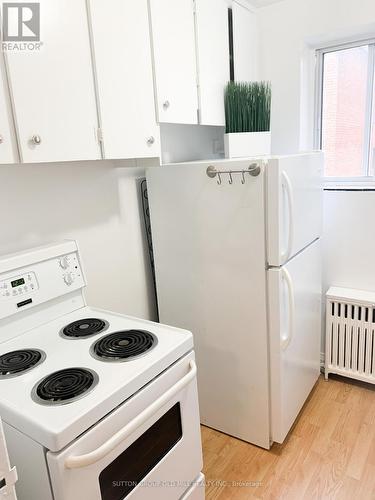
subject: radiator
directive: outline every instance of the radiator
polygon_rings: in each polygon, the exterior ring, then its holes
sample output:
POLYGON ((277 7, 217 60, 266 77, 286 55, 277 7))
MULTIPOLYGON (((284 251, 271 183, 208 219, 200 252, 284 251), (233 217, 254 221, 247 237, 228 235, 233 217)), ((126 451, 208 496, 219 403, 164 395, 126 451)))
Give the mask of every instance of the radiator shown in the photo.
POLYGON ((325 364, 325 379, 331 373, 337 374, 366 382, 375 383, 375 293, 358 290, 332 287, 327 293, 326 310, 326 341, 325 364))

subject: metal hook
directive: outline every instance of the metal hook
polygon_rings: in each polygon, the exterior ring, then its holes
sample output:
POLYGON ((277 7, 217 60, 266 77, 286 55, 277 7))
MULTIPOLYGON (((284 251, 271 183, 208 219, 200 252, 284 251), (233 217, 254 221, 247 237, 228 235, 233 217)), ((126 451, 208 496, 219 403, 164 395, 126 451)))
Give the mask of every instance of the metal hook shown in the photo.
POLYGON ((220 172, 217 172, 218 177, 217 184, 220 185, 222 184, 222 181, 220 172))
POLYGON ((233 184, 233 180, 232 173, 231 171, 228 172, 229 176, 229 184, 231 185, 233 184))
POLYGON ((246 172, 242 171, 242 176, 241 183, 244 185, 246 181, 245 180, 245 173, 246 172))

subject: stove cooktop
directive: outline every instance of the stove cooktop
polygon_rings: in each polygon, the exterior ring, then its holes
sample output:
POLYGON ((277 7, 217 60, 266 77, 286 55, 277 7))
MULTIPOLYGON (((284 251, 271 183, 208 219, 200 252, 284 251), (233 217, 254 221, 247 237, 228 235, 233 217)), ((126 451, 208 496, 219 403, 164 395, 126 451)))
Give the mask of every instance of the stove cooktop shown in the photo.
MULTIPOLYGON (((35 402, 46 405, 54 405, 71 403, 86 395, 97 385, 99 378, 95 372, 82 368, 69 368, 52 373, 46 377, 33 388, 31 395, 35 402)), ((134 329, 115 332, 102 337, 91 345, 90 352, 92 356, 101 361, 116 362, 131 361, 138 357, 146 354, 151 349, 157 345, 157 337, 148 331, 134 329)), ((0 378, 21 376, 46 359, 46 355, 43 351, 35 349, 21 349, 0 355, 0 378)), ((96 318, 84 318, 73 322, 63 328, 60 333, 64 339, 79 339, 91 337, 107 330, 110 325, 108 321, 96 318)))
POLYGON ((0 345, 0 414, 4 420, 31 437, 52 451, 58 451, 132 395, 193 348, 193 340, 190 332, 114 313, 84 307, 23 334, 0 345))
POLYGON ((47 405, 65 404, 70 403, 88 394, 96 385, 99 379, 97 374, 91 370, 80 368, 70 368, 54 372, 46 377, 33 388, 32 397, 36 402, 47 405))
POLYGON ((131 361, 140 356, 147 354, 157 343, 157 338, 151 333, 147 331, 137 330, 127 330, 112 333, 101 338, 92 346, 91 351, 92 355, 98 359, 104 361, 131 361))
POLYGON ((46 357, 44 351, 33 349, 21 349, 14 351, 8 352, 0 356, 0 379, 5 378, 18 376, 33 368, 43 361, 46 357))
POLYGON ((64 327, 61 331, 61 336, 72 339, 83 338, 95 335, 106 330, 109 326, 108 322, 102 319, 94 318, 85 318, 73 322, 64 327))

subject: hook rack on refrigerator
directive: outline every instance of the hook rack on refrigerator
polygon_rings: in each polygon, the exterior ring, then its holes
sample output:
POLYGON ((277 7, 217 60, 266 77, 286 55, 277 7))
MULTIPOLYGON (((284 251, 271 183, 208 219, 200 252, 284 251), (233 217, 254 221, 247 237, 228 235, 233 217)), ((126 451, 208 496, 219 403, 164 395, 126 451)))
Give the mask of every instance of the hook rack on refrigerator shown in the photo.
POLYGON ((246 180, 245 174, 248 174, 253 177, 257 177, 261 172, 261 166, 257 163, 251 163, 247 169, 235 170, 218 170, 215 166, 211 165, 207 168, 206 173, 209 178, 213 178, 217 177, 217 181, 218 185, 222 185, 222 175, 227 173, 228 177, 228 182, 231 186, 234 183, 233 174, 241 174, 241 184, 245 184, 246 180))

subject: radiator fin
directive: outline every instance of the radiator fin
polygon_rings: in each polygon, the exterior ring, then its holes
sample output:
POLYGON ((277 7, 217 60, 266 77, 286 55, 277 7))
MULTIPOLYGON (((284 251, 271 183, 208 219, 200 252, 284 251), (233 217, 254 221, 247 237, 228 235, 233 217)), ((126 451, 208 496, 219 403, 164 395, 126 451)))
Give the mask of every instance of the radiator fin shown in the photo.
POLYGON ((327 379, 329 373, 333 373, 375 384, 375 303, 359 303, 354 295, 352 302, 349 297, 344 298, 328 296, 326 312, 326 340, 325 371, 327 379))

